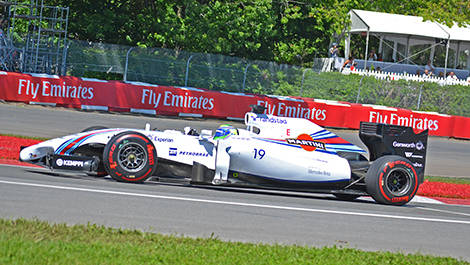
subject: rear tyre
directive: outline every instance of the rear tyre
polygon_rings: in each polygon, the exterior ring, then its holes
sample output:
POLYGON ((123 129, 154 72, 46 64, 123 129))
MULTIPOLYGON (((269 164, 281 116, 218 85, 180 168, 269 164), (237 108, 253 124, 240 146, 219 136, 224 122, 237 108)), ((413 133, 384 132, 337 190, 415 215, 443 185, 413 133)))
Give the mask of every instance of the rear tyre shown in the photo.
POLYGON ((395 205, 403 205, 409 202, 415 195, 418 189, 419 184, 418 180, 418 176, 415 169, 409 160, 403 157, 393 155, 395 156, 383 156, 372 162, 372 164, 367 172, 365 180, 366 184, 367 192, 372 196, 374 200, 382 204, 395 205))
POLYGON ((144 135, 140 133, 131 131, 127 131, 118 134, 111 138, 104 150, 103 155, 104 163, 106 170, 113 179, 123 182, 142 183, 154 174, 157 164, 157 152, 152 142, 144 135))

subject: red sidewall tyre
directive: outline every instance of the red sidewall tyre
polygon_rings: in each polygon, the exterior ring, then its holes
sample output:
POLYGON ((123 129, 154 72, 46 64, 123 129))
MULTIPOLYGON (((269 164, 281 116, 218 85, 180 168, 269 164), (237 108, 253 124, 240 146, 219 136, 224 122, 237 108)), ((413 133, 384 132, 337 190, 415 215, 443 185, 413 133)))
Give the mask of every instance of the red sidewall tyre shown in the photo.
POLYGON ((418 176, 416 170, 408 159, 400 156, 383 156, 373 162, 366 175, 366 182, 367 192, 379 203, 391 205, 403 205, 409 202, 415 195, 419 186, 418 176))
POLYGON ((106 170, 113 179, 123 182, 140 183, 148 179, 155 172, 157 165, 157 152, 152 142, 144 135, 140 133, 131 131, 127 131, 118 134, 111 138, 104 150, 103 155, 104 163, 106 170))

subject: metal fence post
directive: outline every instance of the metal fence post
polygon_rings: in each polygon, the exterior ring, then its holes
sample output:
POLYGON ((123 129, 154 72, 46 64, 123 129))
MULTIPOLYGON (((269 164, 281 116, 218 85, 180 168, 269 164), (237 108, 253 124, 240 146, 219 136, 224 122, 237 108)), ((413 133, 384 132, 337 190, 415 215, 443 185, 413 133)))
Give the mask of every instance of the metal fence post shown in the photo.
POLYGON ((127 80, 128 64, 129 55, 131 51, 135 48, 137 47, 132 47, 130 48, 129 48, 126 54, 125 68, 124 70, 123 81, 126 82, 127 80))
POLYGON ((184 86, 187 87, 188 78, 189 74, 189 68, 190 60, 192 59, 193 55, 191 55, 188 59, 186 67, 185 80, 184 86))
POLYGON ((301 82, 300 95, 298 96, 302 97, 303 93, 303 86, 304 82, 305 74, 308 70, 312 70, 309 68, 307 68, 303 70, 301 82))
POLYGON ((360 80, 358 90, 356 101, 355 103, 357 104, 359 101, 361 89, 363 78, 364 80, 365 74, 360 80))
POLYGON ((251 64, 252 63, 248 63, 244 70, 244 74, 242 88, 243 93, 245 90, 246 77, 248 69, 251 64))
POLYGON ((66 64, 68 53, 68 49, 70 45, 68 41, 66 39, 64 46, 62 58, 62 64, 60 72, 59 76, 60 75, 66 76, 66 64))
POLYGON ((420 86, 419 95, 418 95, 417 110, 421 109, 420 108, 420 104, 422 95, 422 89, 424 85, 424 84, 420 86))

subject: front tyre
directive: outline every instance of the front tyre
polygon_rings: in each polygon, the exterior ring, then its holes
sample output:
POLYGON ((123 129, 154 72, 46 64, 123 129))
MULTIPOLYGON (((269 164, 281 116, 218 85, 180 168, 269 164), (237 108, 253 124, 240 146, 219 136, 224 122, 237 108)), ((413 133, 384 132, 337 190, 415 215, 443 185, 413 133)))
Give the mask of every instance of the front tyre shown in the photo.
POLYGON ((127 131, 118 134, 112 137, 106 146, 103 153, 103 158, 105 167, 110 176, 117 181, 139 183, 143 182, 150 177, 155 171, 157 164, 157 152, 152 142, 144 135, 140 133, 131 131, 127 131))
POLYGON ((367 192, 379 203, 391 205, 403 205, 409 202, 415 195, 418 189, 419 184, 418 180, 418 176, 415 169, 409 160, 403 157, 394 155, 392 156, 383 156, 372 162, 372 164, 367 172, 365 180, 367 192))

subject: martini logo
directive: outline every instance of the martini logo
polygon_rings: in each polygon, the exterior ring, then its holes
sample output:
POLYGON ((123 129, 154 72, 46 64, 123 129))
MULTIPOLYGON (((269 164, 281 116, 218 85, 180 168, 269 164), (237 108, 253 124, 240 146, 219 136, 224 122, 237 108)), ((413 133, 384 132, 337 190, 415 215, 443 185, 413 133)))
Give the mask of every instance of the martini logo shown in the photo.
POLYGON ((286 138, 287 143, 291 144, 298 145, 303 149, 307 151, 313 151, 317 149, 318 148, 326 151, 325 144, 321 142, 315 141, 313 139, 310 135, 306 134, 300 134, 296 139, 290 138, 286 138))

